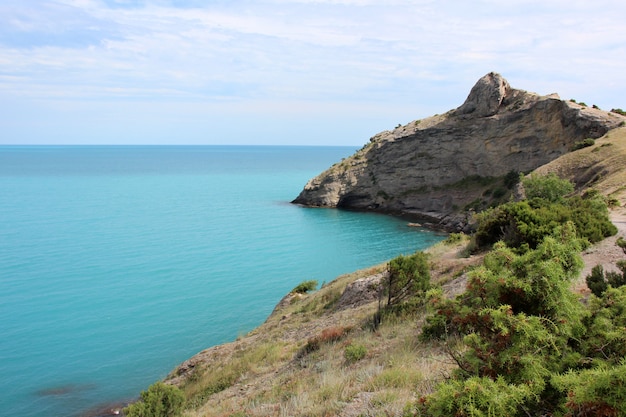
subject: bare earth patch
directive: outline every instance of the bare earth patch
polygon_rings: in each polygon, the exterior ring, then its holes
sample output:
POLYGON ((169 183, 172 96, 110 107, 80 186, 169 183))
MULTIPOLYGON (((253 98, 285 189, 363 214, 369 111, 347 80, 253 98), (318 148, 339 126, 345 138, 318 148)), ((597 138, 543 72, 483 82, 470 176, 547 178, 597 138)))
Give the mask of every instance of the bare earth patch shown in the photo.
POLYGON ((590 274, 593 267, 597 265, 602 265, 605 271, 613 271, 620 272, 614 263, 626 257, 622 249, 616 245, 616 240, 620 237, 626 238, 626 209, 622 207, 618 207, 610 212, 610 217, 612 222, 618 229, 618 233, 614 236, 608 238, 592 246, 583 252, 582 255, 584 266, 579 278, 575 284, 575 291, 587 295, 591 293, 586 285, 585 278, 590 274))

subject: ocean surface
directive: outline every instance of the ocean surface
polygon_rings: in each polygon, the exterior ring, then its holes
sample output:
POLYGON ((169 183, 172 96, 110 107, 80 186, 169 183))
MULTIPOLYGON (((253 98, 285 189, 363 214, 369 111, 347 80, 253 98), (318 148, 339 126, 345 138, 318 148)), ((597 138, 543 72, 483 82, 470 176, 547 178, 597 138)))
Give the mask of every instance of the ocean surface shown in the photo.
POLYGON ((84 416, 117 401, 131 400, 152 383, 166 376, 176 365, 205 348, 235 339, 261 324, 284 295, 303 280, 329 281, 337 276, 428 247, 442 239, 443 235, 407 226, 407 222, 390 216, 325 209, 309 209, 290 204, 310 178, 357 150, 349 147, 157 146, 0 146, 0 415, 25 417, 84 416))

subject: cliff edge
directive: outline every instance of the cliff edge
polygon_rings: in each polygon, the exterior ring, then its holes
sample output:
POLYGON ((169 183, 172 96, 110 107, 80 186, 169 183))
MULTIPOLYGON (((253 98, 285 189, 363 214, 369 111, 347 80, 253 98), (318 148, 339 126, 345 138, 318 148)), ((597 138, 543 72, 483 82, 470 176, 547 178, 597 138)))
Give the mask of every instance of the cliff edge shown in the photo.
POLYGON ((479 79, 461 106, 442 115, 437 115, 376 134, 362 149, 309 181, 293 203, 314 207, 328 207, 375 211, 406 215, 426 219, 433 225, 449 230, 467 230, 467 213, 484 208, 507 194, 503 181, 507 174, 527 173, 569 152, 576 143, 588 138, 597 138, 626 121, 624 116, 560 99, 556 93, 544 96, 511 87, 501 75, 492 72, 479 79))

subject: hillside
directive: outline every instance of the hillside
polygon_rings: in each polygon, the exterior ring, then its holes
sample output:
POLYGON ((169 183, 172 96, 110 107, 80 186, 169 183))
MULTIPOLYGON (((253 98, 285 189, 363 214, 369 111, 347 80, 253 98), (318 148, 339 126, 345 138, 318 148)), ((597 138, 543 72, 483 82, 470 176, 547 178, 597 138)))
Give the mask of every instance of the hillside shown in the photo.
POLYGON ((480 210, 507 199, 509 192, 505 181, 507 173, 529 172, 569 152, 576 143, 588 138, 597 138, 626 121, 625 117, 618 114, 560 99, 556 93, 544 96, 514 88, 499 74, 490 73, 479 79, 461 106, 444 114, 414 121, 393 130, 378 133, 360 150, 308 182, 294 203, 316 207, 334 207, 411 215, 451 231, 464 230, 468 222, 467 209, 480 210))
MULTIPOLYGON (((207 349, 182 364, 166 380, 182 387, 193 406, 185 416, 349 416, 400 415, 407 404, 428 393, 456 367, 444 345, 418 341, 418 334, 423 323, 423 316, 407 310, 406 316, 389 316, 375 331, 371 325, 379 304, 375 286, 385 274, 386 265, 380 265, 340 277, 312 294, 288 294, 265 323, 250 333, 231 343, 207 349), (363 358, 354 359, 348 352, 354 352, 357 346, 363 358)), ((620 230, 618 234, 587 249, 583 254, 587 271, 600 262, 610 269, 624 254, 615 244, 616 236, 626 236, 626 186, 626 127, 611 131, 596 141, 595 145, 569 153, 540 168, 536 172, 556 172, 577 184, 579 194, 592 186, 616 201, 611 217, 620 230)), ((463 256, 468 240, 453 243, 441 243, 430 249, 432 283, 441 285, 447 297, 453 297, 465 289, 467 272, 481 263, 483 255, 463 256)), ((571 288, 585 296, 589 293, 584 282, 585 271, 571 288)))
MULTIPOLYGON (((200 353, 184 363, 168 377, 168 381, 181 386, 199 407, 185 416, 323 416, 398 415, 407 402, 416 400, 416 395, 429 392, 454 364, 440 347, 417 342, 417 334, 420 324, 395 318, 384 322, 376 331, 372 331, 372 320, 378 305, 376 292, 371 289, 380 279, 386 268, 385 264, 339 277, 316 292, 306 295, 287 295, 266 322, 249 334, 231 343, 211 348, 200 353), (349 346, 363 346, 366 357, 354 362, 346 358, 345 353, 349 346), (307 348, 314 340, 320 341, 317 349, 307 348)), ((462 288, 462 272, 480 261, 480 257, 464 258, 457 256, 463 245, 439 245, 430 250, 436 258, 433 271, 434 279, 454 294, 462 288)))

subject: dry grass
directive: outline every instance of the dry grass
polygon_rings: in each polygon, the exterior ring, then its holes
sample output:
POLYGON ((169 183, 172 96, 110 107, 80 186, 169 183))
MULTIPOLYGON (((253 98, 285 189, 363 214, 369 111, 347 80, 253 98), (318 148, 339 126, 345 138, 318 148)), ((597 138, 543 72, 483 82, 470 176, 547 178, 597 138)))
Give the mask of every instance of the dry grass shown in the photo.
POLYGON ((626 146, 626 126, 613 130, 595 141, 595 145, 569 153, 539 168, 535 171, 540 174, 556 173, 559 177, 570 179, 576 186, 577 190, 581 191, 592 187, 607 196, 616 200, 623 207, 626 203, 626 146))
MULTIPOLYGON (((378 304, 374 302, 352 309, 338 311, 332 308, 348 284, 358 279, 378 274, 385 270, 386 264, 373 267, 340 277, 313 294, 286 297, 263 325, 232 343, 199 354, 191 372, 178 382, 189 399, 191 408, 185 412, 187 417, 234 416, 337 416, 400 415, 406 405, 416 400, 418 396, 431 392, 435 385, 453 366, 445 353, 436 346, 419 342, 420 320, 417 316, 387 317, 375 331, 371 325, 378 304), (359 346, 363 353, 353 360, 346 359, 346 350, 352 346, 359 346)), ((447 268, 444 263, 467 263, 466 259, 456 257, 464 242, 453 245, 438 245, 432 258, 442 258, 438 267, 447 268)))

